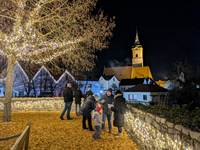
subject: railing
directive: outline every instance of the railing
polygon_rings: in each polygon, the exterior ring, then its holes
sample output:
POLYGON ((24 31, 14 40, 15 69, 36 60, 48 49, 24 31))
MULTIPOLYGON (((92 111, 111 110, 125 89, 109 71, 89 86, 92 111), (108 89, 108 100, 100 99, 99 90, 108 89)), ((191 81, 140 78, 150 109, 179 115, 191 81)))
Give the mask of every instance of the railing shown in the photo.
POLYGON ((22 150, 24 147, 24 150, 28 150, 29 136, 30 132, 30 128, 31 122, 28 122, 26 127, 24 131, 23 132, 12 136, 1 138, 0 137, 0 141, 10 140, 11 139, 19 137, 11 149, 12 150, 22 150))

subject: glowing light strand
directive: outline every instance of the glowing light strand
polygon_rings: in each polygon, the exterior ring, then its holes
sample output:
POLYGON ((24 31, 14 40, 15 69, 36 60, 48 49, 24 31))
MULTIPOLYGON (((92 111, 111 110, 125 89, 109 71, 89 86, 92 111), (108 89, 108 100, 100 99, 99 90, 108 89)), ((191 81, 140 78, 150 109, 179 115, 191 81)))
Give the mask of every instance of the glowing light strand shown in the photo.
POLYGON ((41 8, 41 4, 43 4, 47 1, 41 0, 37 3, 36 3, 35 7, 28 18, 28 20, 25 24, 23 19, 25 15, 25 11, 24 10, 26 6, 26 2, 22 0, 18 2, 18 7, 16 11, 16 16, 15 18, 16 20, 14 24, 13 32, 11 35, 7 35, 0 31, 0 41, 1 45, 5 45, 0 50, 0 54, 8 57, 9 56, 15 56, 18 60, 29 61, 29 60, 35 63, 42 63, 50 61, 55 58, 63 55, 74 49, 73 43, 74 44, 75 44, 80 41, 76 38, 72 38, 66 42, 61 42, 45 41, 37 35, 36 30, 33 26, 34 26, 36 16, 38 15, 41 8), (42 54, 46 53, 45 57, 40 58, 41 54, 42 54), (34 56, 40 56, 36 59, 30 59, 34 56))

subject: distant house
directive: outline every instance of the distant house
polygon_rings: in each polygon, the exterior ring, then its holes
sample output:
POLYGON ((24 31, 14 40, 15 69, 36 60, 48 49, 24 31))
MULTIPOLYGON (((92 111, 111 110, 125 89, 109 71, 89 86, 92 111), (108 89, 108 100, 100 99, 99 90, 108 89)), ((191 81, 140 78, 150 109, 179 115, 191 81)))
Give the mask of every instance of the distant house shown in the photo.
POLYGON ((119 85, 120 81, 115 77, 117 76, 112 75, 106 76, 104 75, 100 77, 99 80, 101 84, 102 94, 105 94, 108 88, 112 88, 113 90, 113 95, 118 88, 119 90, 119 85))
MULTIPOLYGON (((42 66, 39 70, 35 75, 32 80, 32 84, 33 83, 35 87, 35 91, 36 97, 40 96, 43 93, 52 93, 53 96, 52 86, 54 89, 56 85, 56 80, 54 78, 46 68, 45 66, 42 66)), ((32 93, 34 93, 33 89, 31 92, 32 93)))
POLYGON ((91 90, 94 94, 98 94, 100 97, 102 92, 101 85, 100 81, 78 81, 78 86, 84 95, 86 93, 88 88, 91 88, 91 90))
POLYGON ((143 78, 139 78, 129 79, 122 79, 119 85, 119 89, 122 91, 124 91, 139 84, 152 84, 154 82, 151 78, 147 77, 143 78))
POLYGON ((2 79, 0 79, 0 97, 4 97, 5 87, 6 78, 2 79))
MULTIPOLYGON (((15 97, 22 96, 26 95, 25 89, 27 85, 26 84, 29 80, 28 76, 27 75, 24 71, 20 64, 17 61, 16 64, 14 68, 13 86, 12 92, 12 96, 15 97)), ((4 97, 5 88, 6 82, 6 78, 2 79, 0 79, 1 80, 0 83, 0 88, 1 92, 0 93, 0 97, 4 97)))
MULTIPOLYGON (((77 82, 73 76, 67 71, 69 70, 66 70, 59 78, 56 82, 56 88, 54 92, 54 95, 58 96, 62 96, 63 92, 64 88, 65 90, 65 85, 68 83, 74 83, 75 82, 76 83, 77 82)), ((75 90, 74 88, 73 90, 75 90)))
POLYGON ((163 100, 166 95, 168 91, 168 90, 161 87, 154 83, 152 84, 140 84, 133 87, 129 89, 124 91, 123 94, 123 95, 127 102, 136 103, 149 103, 151 101, 158 102, 162 100, 163 100))

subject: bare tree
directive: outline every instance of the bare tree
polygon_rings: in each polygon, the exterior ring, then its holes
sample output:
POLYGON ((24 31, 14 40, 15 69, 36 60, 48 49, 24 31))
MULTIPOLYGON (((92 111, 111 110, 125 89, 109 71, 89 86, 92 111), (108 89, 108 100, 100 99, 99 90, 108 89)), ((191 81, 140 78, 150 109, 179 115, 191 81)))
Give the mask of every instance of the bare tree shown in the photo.
POLYGON ((13 83, 14 67, 16 60, 29 61, 36 63, 44 63, 53 61, 56 57, 62 59, 67 57, 67 61, 70 66, 75 66, 76 63, 80 64, 83 63, 85 70, 90 70, 91 66, 94 67, 93 63, 89 63, 96 57, 93 53, 97 50, 101 50, 107 47, 108 43, 107 39, 112 36, 112 29, 116 26, 111 18, 108 22, 108 18, 103 15, 103 11, 100 10, 98 14, 94 14, 94 9, 98 0, 25 0, 1 0, 0 22, 1 29, 0 30, 0 54, 6 56, 8 59, 8 63, 5 94, 3 118, 3 122, 9 122, 11 119, 11 109, 12 91, 13 83))

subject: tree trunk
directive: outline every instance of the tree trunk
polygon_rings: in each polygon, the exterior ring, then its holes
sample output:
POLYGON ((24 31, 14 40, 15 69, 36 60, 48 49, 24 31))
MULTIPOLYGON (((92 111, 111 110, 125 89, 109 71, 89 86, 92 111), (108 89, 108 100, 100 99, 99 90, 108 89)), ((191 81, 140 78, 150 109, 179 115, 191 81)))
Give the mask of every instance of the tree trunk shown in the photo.
POLYGON ((14 57, 9 57, 8 60, 8 66, 7 70, 6 83, 5 91, 4 104, 3 119, 2 122, 10 122, 11 120, 11 103, 12 97, 13 81, 14 73, 15 59, 12 58, 14 57))

